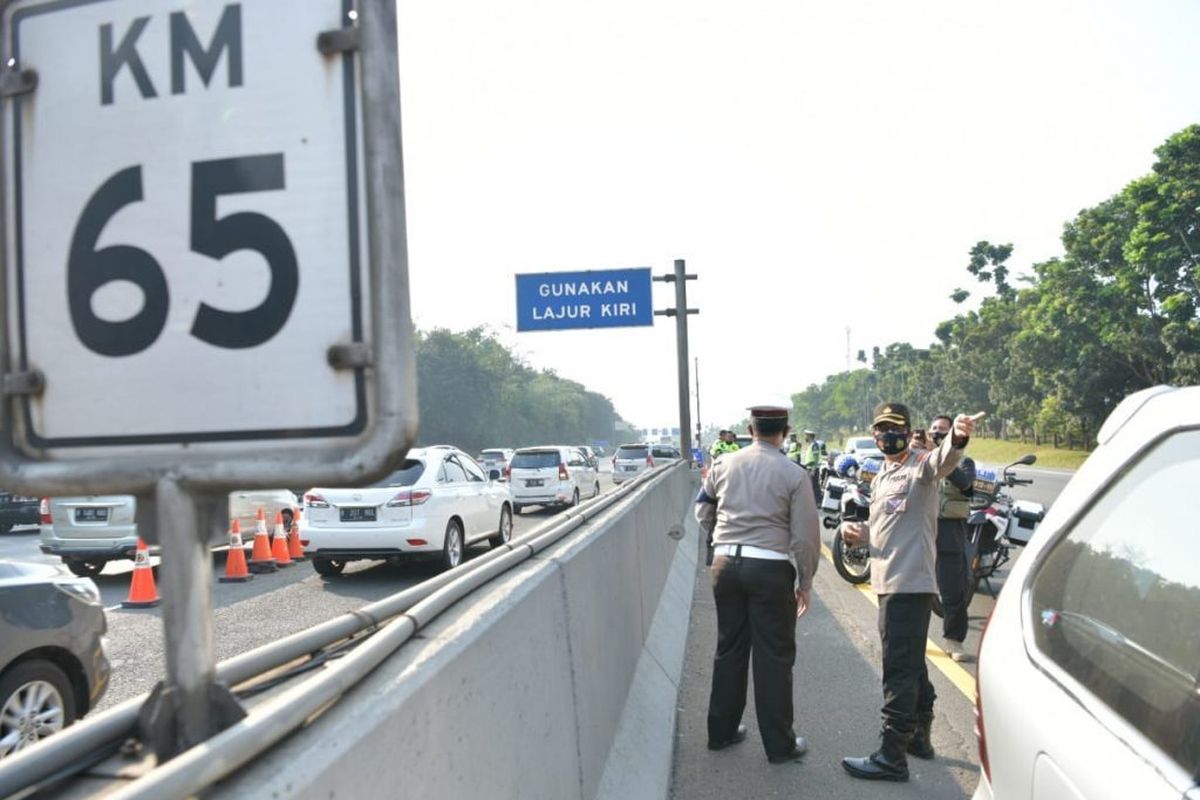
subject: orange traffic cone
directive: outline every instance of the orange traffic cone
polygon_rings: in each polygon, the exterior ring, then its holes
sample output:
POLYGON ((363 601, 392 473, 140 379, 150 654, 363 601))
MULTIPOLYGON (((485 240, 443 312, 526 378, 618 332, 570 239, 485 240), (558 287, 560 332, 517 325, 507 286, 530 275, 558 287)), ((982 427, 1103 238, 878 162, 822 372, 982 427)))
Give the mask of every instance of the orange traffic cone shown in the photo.
POLYGON ((289 555, 292 561, 306 561, 299 533, 301 510, 298 508, 293 510, 293 516, 288 537, 289 555))
POLYGON ((278 567, 287 567, 292 565, 283 524, 282 512, 277 511, 275 516, 274 525, 274 533, 272 543, 272 555, 276 561, 278 567))
POLYGON ((120 604, 126 608, 144 608, 157 606, 161 602, 157 592, 152 568, 149 562, 149 554, 148 547, 139 536, 137 543, 137 547, 134 567, 128 599, 120 604))
POLYGON ((231 521, 229 546, 227 554, 225 575, 218 579, 221 583, 234 582, 245 582, 251 580, 253 576, 248 573, 239 519, 235 519, 231 521))
POLYGON ((269 573, 277 570, 277 563, 272 554, 265 523, 265 518, 263 509, 259 507, 256 518, 254 544, 248 570, 255 573, 269 573))

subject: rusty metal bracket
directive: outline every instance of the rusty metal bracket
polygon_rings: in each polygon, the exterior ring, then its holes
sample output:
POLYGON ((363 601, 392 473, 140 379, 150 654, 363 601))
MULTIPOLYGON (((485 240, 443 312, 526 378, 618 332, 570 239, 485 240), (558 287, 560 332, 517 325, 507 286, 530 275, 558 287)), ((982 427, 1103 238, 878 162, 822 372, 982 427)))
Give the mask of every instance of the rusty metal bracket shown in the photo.
POLYGON ((5 69, 0 74, 0 97, 11 97, 33 92, 38 84, 38 73, 32 69, 5 69))
POLYGON ((335 369, 351 369, 367 367, 373 365, 373 353, 370 347, 364 343, 350 343, 330 346, 327 352, 328 363, 335 369))
POLYGON ((4 374, 0 388, 4 395, 21 395, 38 396, 44 392, 46 383, 44 374, 39 370, 34 369, 29 371, 4 374))
POLYGON ((317 48, 322 55, 329 55, 357 51, 361 46, 361 35, 358 27, 345 27, 322 32, 317 36, 317 48))

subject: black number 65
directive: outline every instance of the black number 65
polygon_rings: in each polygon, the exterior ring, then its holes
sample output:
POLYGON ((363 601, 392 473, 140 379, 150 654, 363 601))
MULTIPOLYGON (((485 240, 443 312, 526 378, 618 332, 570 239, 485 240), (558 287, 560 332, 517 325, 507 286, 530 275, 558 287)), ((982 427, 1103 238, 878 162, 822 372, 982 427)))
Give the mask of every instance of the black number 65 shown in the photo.
MULTIPOLYGON (((67 293, 72 324, 81 342, 92 351, 105 356, 129 356, 149 348, 165 328, 170 293, 162 267, 148 252, 128 244, 95 248, 104 226, 122 207, 143 200, 141 165, 123 169, 104 182, 87 203, 72 238, 67 267, 67 293), (118 280, 133 282, 144 294, 143 308, 131 318, 117 322, 102 320, 92 310, 92 296, 105 284, 118 280)), ((216 200, 219 195, 285 189, 283 154, 268 154, 192 163, 190 246, 193 251, 219 260, 238 250, 254 250, 263 256, 271 271, 270 289, 257 308, 233 313, 201 303, 191 329, 191 335, 216 346, 232 349, 252 348, 274 337, 289 318, 298 291, 299 273, 295 251, 284 229, 270 217, 254 212, 240 212, 216 218, 216 200)))

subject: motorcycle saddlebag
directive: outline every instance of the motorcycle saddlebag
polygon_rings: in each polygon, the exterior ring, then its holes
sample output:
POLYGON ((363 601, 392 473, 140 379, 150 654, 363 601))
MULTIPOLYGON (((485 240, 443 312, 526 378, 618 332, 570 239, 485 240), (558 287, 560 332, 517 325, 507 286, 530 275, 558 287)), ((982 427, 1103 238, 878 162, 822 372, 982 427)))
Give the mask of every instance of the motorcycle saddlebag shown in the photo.
POLYGON ((1039 503, 1023 500, 1019 500, 1014 502, 1011 508, 1006 534, 1007 538, 1014 543, 1023 546, 1028 543, 1040 525, 1045 513, 1044 507, 1039 503))
POLYGON ((826 484, 821 501, 821 512, 837 513, 840 509, 842 495, 845 490, 845 483, 839 479, 830 479, 826 484))

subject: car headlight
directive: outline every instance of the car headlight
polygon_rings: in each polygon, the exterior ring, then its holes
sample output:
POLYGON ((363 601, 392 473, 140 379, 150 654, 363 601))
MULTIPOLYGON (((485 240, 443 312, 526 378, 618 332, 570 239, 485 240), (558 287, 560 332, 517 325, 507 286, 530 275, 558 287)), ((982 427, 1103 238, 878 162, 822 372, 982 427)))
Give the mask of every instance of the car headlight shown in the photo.
POLYGON ((55 583, 55 587, 66 594, 89 605, 100 605, 101 597, 99 590, 93 581, 89 579, 81 579, 74 581, 61 581, 55 583))

